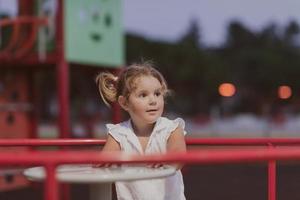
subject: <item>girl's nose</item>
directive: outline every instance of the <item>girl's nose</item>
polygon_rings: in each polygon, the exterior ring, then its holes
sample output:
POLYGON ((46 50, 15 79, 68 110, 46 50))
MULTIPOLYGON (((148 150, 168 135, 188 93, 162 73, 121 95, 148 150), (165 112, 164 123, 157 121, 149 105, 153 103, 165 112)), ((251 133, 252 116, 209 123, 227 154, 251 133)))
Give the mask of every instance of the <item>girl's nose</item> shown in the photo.
POLYGON ((151 95, 149 101, 150 105, 155 105, 156 104, 156 100, 155 96, 151 95))

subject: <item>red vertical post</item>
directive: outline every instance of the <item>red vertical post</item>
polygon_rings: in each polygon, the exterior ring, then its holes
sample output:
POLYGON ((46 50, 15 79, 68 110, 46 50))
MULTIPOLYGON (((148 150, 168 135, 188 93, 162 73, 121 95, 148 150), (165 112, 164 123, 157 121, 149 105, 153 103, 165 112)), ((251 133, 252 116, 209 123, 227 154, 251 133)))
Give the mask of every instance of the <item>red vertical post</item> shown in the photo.
POLYGON ((70 138, 70 132, 69 111, 69 76, 68 65, 64 59, 63 59, 61 60, 60 60, 57 66, 58 89, 59 107, 59 119, 58 117, 59 123, 59 129, 60 137, 63 138, 70 138))
POLYGON ((35 2, 33 1, 35 0, 29 0, 23 1, 25 0, 21 1, 23 0, 19 1, 19 12, 20 14, 18 15, 23 15, 27 16, 33 14, 34 10, 34 6, 33 6, 35 2))
MULTIPOLYGON (((119 104, 118 103, 117 101, 116 103, 115 103, 112 105, 113 113, 112 119, 113 123, 117 123, 121 122, 122 117, 121 108, 119 104)), ((121 71, 121 69, 118 69, 114 70, 114 72, 117 76, 121 71)))
MULTIPOLYGON (((64 40, 64 0, 58 0, 58 6, 56 20, 56 44, 57 62, 56 71, 58 80, 57 87, 58 92, 59 112, 58 122, 59 128, 59 132, 60 138, 70 138, 70 123, 69 112, 70 108, 69 103, 69 66, 67 62, 65 57, 64 40)), ((63 200, 70 200, 70 189, 68 184, 62 184, 62 190, 63 200)))
POLYGON ((44 194, 45 195, 44 198, 46 200, 59 200, 58 196, 59 192, 58 187, 58 182, 56 178, 56 166, 52 164, 48 164, 45 166, 46 172, 46 177, 47 175, 46 181, 44 187, 45 187, 44 190, 45 191, 44 194))
MULTIPOLYGON (((29 87, 28 91, 29 97, 29 102, 31 106, 31 108, 28 114, 30 121, 29 133, 28 137, 31 138, 38 138, 38 132, 37 134, 38 125, 38 121, 37 116, 38 116, 37 112, 38 112, 37 93, 34 86, 35 84, 34 74, 35 75, 31 70, 27 75, 29 82, 29 87), (34 105, 36 106, 33 106, 34 105)), ((30 151, 36 149, 33 147, 28 147, 30 151)))
POLYGON ((121 116, 121 108, 120 106, 117 102, 112 105, 113 113, 113 120, 112 118, 113 123, 118 123, 120 122, 122 117, 121 116))
MULTIPOLYGON (((34 0, 28 0, 26 1, 19 1, 19 15, 22 16, 29 16, 34 14, 34 0)), ((30 119, 29 135, 27 136, 30 138, 36 138, 37 136, 37 126, 36 111, 34 107, 35 106, 32 106, 32 110, 30 110, 28 116, 30 119)), ((28 82, 29 87, 27 92, 28 92, 29 97, 28 100, 31 105, 34 105, 35 101, 34 81, 34 72, 30 70, 28 71, 26 75, 26 79, 28 82)), ((26 33, 28 34, 29 32, 28 27, 26 27, 26 33)))
POLYGON ((67 62, 65 58, 64 45, 64 17, 63 0, 59 0, 58 3, 58 8, 56 22, 56 52, 58 56, 57 67, 57 71, 56 69, 58 81, 57 87, 58 91, 59 111, 59 123, 58 121, 60 137, 63 138, 69 138, 70 136, 70 132, 69 109, 69 67, 67 62))
POLYGON ((30 71, 27 73, 27 77, 29 82, 29 87, 28 91, 29 97, 29 102, 32 107, 30 110, 29 116, 30 120, 30 132, 28 137, 31 138, 37 138, 37 107, 32 105, 37 105, 37 94, 34 85, 35 85, 34 72, 30 71))
MULTIPOLYGON (((268 200, 276 200, 276 161, 274 160, 272 160, 268 162, 268 200)), ((269 148, 274 148, 274 146, 273 145, 269 143, 269 148)))

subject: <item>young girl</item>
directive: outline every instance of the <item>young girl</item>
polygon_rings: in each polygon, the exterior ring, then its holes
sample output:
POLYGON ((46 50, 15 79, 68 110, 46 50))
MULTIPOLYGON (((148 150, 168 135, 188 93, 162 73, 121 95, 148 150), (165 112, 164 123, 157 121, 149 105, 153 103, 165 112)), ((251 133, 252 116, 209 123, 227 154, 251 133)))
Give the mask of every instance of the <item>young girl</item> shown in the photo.
MULTIPOLYGON (((103 151, 121 151, 129 153, 150 154, 165 153, 169 151, 186 151, 186 146, 184 137, 185 133, 184 128, 185 124, 183 120, 179 118, 172 120, 162 117, 164 106, 164 99, 168 92, 166 81, 161 74, 148 63, 134 64, 122 70, 118 78, 110 73, 101 73, 97 76, 96 81, 98 85, 100 94, 104 102, 108 105, 114 102, 118 102, 123 109, 129 113, 130 120, 117 124, 107 124, 108 136, 103 151)), ((183 180, 179 165, 175 175, 165 178, 159 179, 124 182, 119 182, 115 183, 118 200, 185 200, 183 180)))

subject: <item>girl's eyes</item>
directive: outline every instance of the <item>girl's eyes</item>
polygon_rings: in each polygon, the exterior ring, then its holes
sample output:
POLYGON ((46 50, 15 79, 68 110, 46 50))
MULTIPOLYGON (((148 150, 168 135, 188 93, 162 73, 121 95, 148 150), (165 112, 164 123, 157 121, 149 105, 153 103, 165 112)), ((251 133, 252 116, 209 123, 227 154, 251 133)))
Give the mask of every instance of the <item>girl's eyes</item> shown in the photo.
POLYGON ((155 96, 160 96, 161 94, 161 92, 155 92, 155 96))
POLYGON ((139 97, 146 97, 148 95, 146 93, 143 93, 139 94, 139 97))
MULTIPOLYGON (((143 98, 147 97, 148 94, 146 93, 140 93, 138 96, 138 97, 143 98)), ((154 95, 155 96, 159 97, 160 96, 163 94, 159 91, 157 92, 155 92, 154 95)))

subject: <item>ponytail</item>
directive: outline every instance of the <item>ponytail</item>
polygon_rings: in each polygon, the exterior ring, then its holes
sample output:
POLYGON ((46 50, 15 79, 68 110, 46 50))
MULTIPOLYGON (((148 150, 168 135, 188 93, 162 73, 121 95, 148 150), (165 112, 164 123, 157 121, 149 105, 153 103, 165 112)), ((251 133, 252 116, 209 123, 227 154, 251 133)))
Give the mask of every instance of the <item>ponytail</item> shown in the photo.
POLYGON ((116 102, 117 100, 117 85, 118 77, 117 77, 110 73, 106 72, 101 72, 96 78, 96 84, 97 84, 100 95, 106 105, 110 107, 110 104, 116 102))

